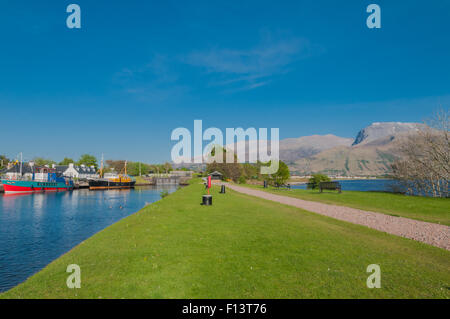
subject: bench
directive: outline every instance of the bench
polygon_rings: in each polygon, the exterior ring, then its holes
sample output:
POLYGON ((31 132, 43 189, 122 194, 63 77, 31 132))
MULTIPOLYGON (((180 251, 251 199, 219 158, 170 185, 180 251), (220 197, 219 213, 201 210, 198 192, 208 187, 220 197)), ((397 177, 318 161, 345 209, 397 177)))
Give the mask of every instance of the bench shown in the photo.
POLYGON ((286 188, 290 190, 291 189, 291 185, 289 184, 277 184, 274 186, 278 188, 276 189, 285 188, 286 188))
POLYGON ((306 188, 309 189, 314 189, 316 185, 315 183, 306 183, 306 188))
POLYGON ((338 190, 339 193, 341 193, 341 186, 339 182, 320 182, 319 185, 319 189, 321 194, 323 191, 324 190, 338 190))

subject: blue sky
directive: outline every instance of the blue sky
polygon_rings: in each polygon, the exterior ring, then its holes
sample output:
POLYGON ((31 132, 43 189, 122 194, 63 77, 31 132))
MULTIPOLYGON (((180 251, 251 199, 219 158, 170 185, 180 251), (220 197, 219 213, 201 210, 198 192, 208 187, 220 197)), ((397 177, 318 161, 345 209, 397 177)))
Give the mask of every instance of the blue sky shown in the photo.
POLYGON ((202 119, 204 127, 279 127, 281 138, 330 133, 353 138, 359 129, 373 122, 388 121, 422 121, 441 105, 447 108, 450 102, 450 2, 445 0, 421 1, 324 1, 158 1, 10 1, 0 0, 0 153, 14 156, 22 150, 27 158, 42 156, 59 160, 66 156, 77 158, 83 153, 91 153, 99 157, 103 152, 107 158, 158 162, 170 159, 171 131, 179 126, 192 129, 194 119, 202 119), (71 3, 79 3, 82 13, 82 28, 78 30, 66 28, 66 6, 71 3), (381 6, 382 29, 368 29, 366 8, 372 2, 381 6))

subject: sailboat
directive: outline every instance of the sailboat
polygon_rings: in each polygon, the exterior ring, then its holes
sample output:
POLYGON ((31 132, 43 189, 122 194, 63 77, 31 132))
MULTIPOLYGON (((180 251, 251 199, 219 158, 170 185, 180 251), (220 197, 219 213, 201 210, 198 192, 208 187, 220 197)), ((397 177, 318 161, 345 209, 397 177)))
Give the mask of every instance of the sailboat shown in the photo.
POLYGON ((131 177, 127 173, 127 161, 125 161, 124 173, 103 173, 103 156, 102 158, 100 172, 101 178, 97 179, 89 179, 89 190, 110 189, 117 189, 134 188, 136 181, 131 177))

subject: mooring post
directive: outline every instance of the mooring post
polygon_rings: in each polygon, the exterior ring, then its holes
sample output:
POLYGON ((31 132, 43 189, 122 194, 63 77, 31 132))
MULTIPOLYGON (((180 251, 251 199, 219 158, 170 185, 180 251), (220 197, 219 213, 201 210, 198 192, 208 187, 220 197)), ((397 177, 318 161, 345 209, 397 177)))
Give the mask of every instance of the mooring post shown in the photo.
POLYGON ((202 198, 202 205, 207 206, 211 206, 212 204, 212 195, 203 195, 202 198))
POLYGON ((209 190, 210 189, 212 185, 211 184, 211 175, 209 175, 207 180, 206 187, 208 194, 202 196, 202 205, 209 206, 213 205, 212 204, 212 195, 210 195, 209 190))

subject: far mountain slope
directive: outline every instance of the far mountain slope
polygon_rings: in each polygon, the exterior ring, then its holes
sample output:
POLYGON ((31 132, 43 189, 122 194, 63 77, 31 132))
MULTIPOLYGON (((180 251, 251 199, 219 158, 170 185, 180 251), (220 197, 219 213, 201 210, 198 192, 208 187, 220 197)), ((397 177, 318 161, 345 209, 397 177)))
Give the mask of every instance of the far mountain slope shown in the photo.
POLYGON ((408 133, 415 132, 424 127, 424 124, 414 123, 390 122, 375 122, 360 131, 357 135, 352 145, 356 145, 368 143, 382 138, 390 137, 394 137, 399 134, 407 132, 408 133))
POLYGON ((340 137, 330 134, 326 135, 315 135, 296 138, 292 138, 286 139, 280 141, 280 159, 288 163, 293 162, 301 158, 306 158, 312 156, 321 152, 328 149, 338 146, 351 146, 353 139, 340 137))
POLYGON ((290 170, 297 174, 306 175, 318 172, 333 175, 353 176, 384 175, 390 173, 390 166, 394 160, 400 157, 399 150, 399 142, 407 136, 416 132, 425 125, 414 123, 384 122, 386 123, 375 123, 361 130, 353 142, 348 145, 339 145, 308 156, 299 156, 293 161, 294 156, 288 157, 294 153, 288 150, 286 157, 280 146, 280 158, 290 158, 289 164, 290 170))

